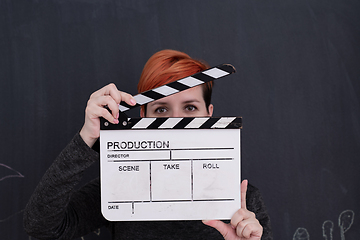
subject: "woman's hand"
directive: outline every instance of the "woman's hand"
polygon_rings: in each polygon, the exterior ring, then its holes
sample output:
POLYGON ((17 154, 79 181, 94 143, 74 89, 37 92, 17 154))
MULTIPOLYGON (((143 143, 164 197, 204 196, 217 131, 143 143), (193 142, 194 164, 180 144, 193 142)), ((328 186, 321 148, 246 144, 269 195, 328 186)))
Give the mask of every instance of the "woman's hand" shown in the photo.
POLYGON ((254 213, 247 210, 246 205, 246 194, 248 181, 244 180, 241 184, 241 208, 232 216, 230 224, 226 224, 222 221, 218 220, 203 221, 203 223, 216 229, 222 234, 225 240, 245 240, 243 239, 252 240, 260 240, 263 232, 263 229, 259 222, 256 218, 254 213))
POLYGON ((100 117, 107 119, 110 123, 118 124, 119 110, 118 106, 121 101, 125 101, 126 103, 133 106, 136 102, 132 95, 124 92, 119 91, 113 83, 108 85, 93 93, 88 100, 87 105, 85 112, 85 121, 83 126, 80 132, 80 135, 86 144, 91 148, 99 137, 100 133, 100 117), (111 113, 104 107, 107 106, 111 111, 111 113))

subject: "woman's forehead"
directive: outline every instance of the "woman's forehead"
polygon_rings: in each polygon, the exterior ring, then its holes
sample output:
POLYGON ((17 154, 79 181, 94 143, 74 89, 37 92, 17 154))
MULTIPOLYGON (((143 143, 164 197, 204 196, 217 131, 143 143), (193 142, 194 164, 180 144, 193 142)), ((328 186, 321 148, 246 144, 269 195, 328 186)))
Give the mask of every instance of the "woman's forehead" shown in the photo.
POLYGON ((149 103, 150 107, 151 105, 164 104, 174 102, 186 102, 193 101, 204 102, 202 88, 201 86, 197 86, 192 88, 191 88, 175 94, 162 98, 153 102, 149 103))

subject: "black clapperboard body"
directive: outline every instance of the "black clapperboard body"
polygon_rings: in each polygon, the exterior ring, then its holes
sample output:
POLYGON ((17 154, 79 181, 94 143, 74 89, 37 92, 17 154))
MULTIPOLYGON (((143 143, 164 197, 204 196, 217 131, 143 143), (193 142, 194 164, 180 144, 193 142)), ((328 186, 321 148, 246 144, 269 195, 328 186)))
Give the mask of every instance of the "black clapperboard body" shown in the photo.
POLYGON ((100 143, 100 159, 101 197, 102 213, 107 220, 112 221, 173 220, 230 219, 235 212, 240 208, 240 130, 242 126, 242 119, 238 117, 160 118, 129 118, 123 113, 127 110, 146 104, 150 102, 225 76, 235 72, 234 66, 228 64, 224 64, 134 96, 137 102, 136 106, 130 106, 123 102, 119 105, 120 113, 119 124, 112 124, 101 118, 100 143))

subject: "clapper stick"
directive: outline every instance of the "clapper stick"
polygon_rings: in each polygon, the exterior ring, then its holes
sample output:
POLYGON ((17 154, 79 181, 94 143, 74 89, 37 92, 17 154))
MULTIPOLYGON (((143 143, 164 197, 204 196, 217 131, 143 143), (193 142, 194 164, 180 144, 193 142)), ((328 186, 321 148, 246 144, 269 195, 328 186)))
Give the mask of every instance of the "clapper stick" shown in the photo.
POLYGON ((225 76, 235 73, 235 68, 230 64, 224 64, 217 66, 195 74, 167 84, 147 91, 141 93, 134 96, 137 104, 133 106, 127 104, 126 102, 122 101, 119 106, 119 111, 124 112, 130 109, 138 107, 159 99, 166 97, 190 88, 195 87, 204 83, 216 80, 225 76))
POLYGON ((119 107, 120 112, 119 119, 120 124, 117 125, 111 124, 106 120, 102 118, 101 121, 101 130, 130 129, 149 129, 160 128, 164 129, 177 128, 234 128, 241 128, 241 118, 236 118, 229 121, 230 118, 210 118, 198 126, 193 124, 187 125, 192 122, 193 118, 178 118, 178 120, 168 120, 168 118, 155 118, 146 120, 141 118, 134 118, 130 119, 124 112, 134 108, 136 108, 160 99, 203 84, 212 81, 216 80, 236 72, 235 67, 230 64, 222 64, 206 70, 167 84, 141 93, 133 96, 137 103, 133 106, 129 105, 124 101, 120 102, 119 107))

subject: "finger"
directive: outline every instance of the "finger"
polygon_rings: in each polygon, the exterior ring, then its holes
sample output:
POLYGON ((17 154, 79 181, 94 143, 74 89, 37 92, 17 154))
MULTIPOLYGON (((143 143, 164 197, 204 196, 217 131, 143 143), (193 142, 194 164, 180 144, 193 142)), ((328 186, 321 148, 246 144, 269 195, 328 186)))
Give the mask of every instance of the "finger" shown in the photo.
POLYGON ((100 117, 102 117, 106 119, 110 122, 117 124, 118 123, 118 119, 111 114, 107 109, 102 106, 95 105, 93 104, 94 105, 89 105, 86 110, 86 113, 90 119, 97 119, 100 117))
POLYGON ((231 224, 236 230, 237 235, 241 237, 249 237, 258 236, 262 234, 262 227, 256 217, 254 213, 249 211, 250 210, 243 209, 239 209, 233 216, 231 220, 231 224))
POLYGON ((260 225, 255 217, 255 215, 253 215, 253 216, 245 218, 237 224, 236 228, 236 232, 238 236, 244 237, 248 237, 251 235, 251 231, 248 230, 252 230, 258 223, 259 227, 260 225), (247 230, 248 231, 244 232, 246 228, 247 230))
POLYGON ((118 90, 115 84, 112 83, 107 85, 95 92, 90 96, 90 99, 108 95, 112 97, 117 104, 118 104, 122 101, 124 101, 130 105, 134 105, 137 103, 136 102, 133 96, 125 92, 122 92, 118 90))
POLYGON ((259 222, 257 221, 251 220, 247 220, 249 221, 244 221, 238 225, 237 229, 236 230, 237 235, 241 237, 255 239, 260 239, 262 235, 263 229, 259 222))
POLYGON ((229 224, 225 224, 225 223, 219 220, 203 220, 203 222, 204 224, 212 227, 219 231, 219 232, 224 238, 225 239, 233 237, 235 237, 235 232, 233 228, 229 224))
POLYGON ((120 103, 120 101, 123 101, 132 106, 134 106, 136 104, 136 100, 135 99, 132 95, 125 92, 120 92, 121 98, 119 102, 117 103, 120 103))
POLYGON ((100 105, 105 106, 109 107, 108 108, 111 112, 112 116, 116 119, 117 119, 119 114, 119 110, 117 102, 114 99, 114 98, 109 95, 105 96, 103 96, 99 99, 102 99, 103 103, 100 105))
POLYGON ((136 101, 132 95, 125 92, 119 91, 116 87, 115 85, 110 85, 107 92, 105 92, 105 96, 107 94, 111 96, 115 101, 118 105, 121 101, 125 101, 128 104, 133 106, 134 105, 136 104, 136 101))
POLYGON ((239 233, 241 231, 241 235, 237 235, 243 237, 248 238, 252 237, 252 239, 260 239, 262 235, 262 226, 258 223, 254 222, 250 222, 244 226, 242 230, 240 230, 239 233))
POLYGON ((245 209, 241 208, 235 212, 230 221, 230 223, 235 229, 239 223, 245 219, 246 211, 245 209))
POLYGON ((107 106, 111 112, 114 118, 117 119, 119 115, 119 110, 118 106, 121 101, 124 101, 128 103, 126 104, 133 105, 137 104, 133 96, 127 93, 119 91, 116 86, 116 85, 112 83, 107 85, 95 92, 90 96, 90 100, 98 101, 97 102, 98 105, 107 106))
POLYGON ((117 123, 118 113, 118 106, 114 99, 111 96, 108 95, 88 100, 90 101, 88 103, 87 114, 88 114, 90 118, 94 118, 103 117, 109 121, 115 123, 117 123), (108 106, 108 109, 104 108, 104 106, 108 106), (110 109, 111 113, 107 110, 110 109))
MULTIPOLYGON (((114 118, 116 119, 118 115, 118 110, 119 112, 117 105, 120 101, 121 100, 120 93, 117 88, 115 84, 112 83, 107 85, 95 92, 90 96, 89 102, 93 102, 98 105, 101 105, 102 107, 107 106, 111 112, 114 118)), ((113 122, 112 119, 111 122, 113 122)))
POLYGON ((241 184, 241 208, 247 209, 246 206, 246 194, 247 190, 248 180, 243 180, 241 184))
POLYGON ((110 95, 114 100, 117 104, 119 104, 121 100, 121 93, 117 88, 115 84, 111 84, 107 85, 109 86, 106 90, 104 95, 110 95))
POLYGON ((110 95, 110 92, 118 91, 116 85, 112 83, 110 84, 109 84, 105 86, 91 94, 90 99, 93 98, 95 98, 106 95, 110 95))

